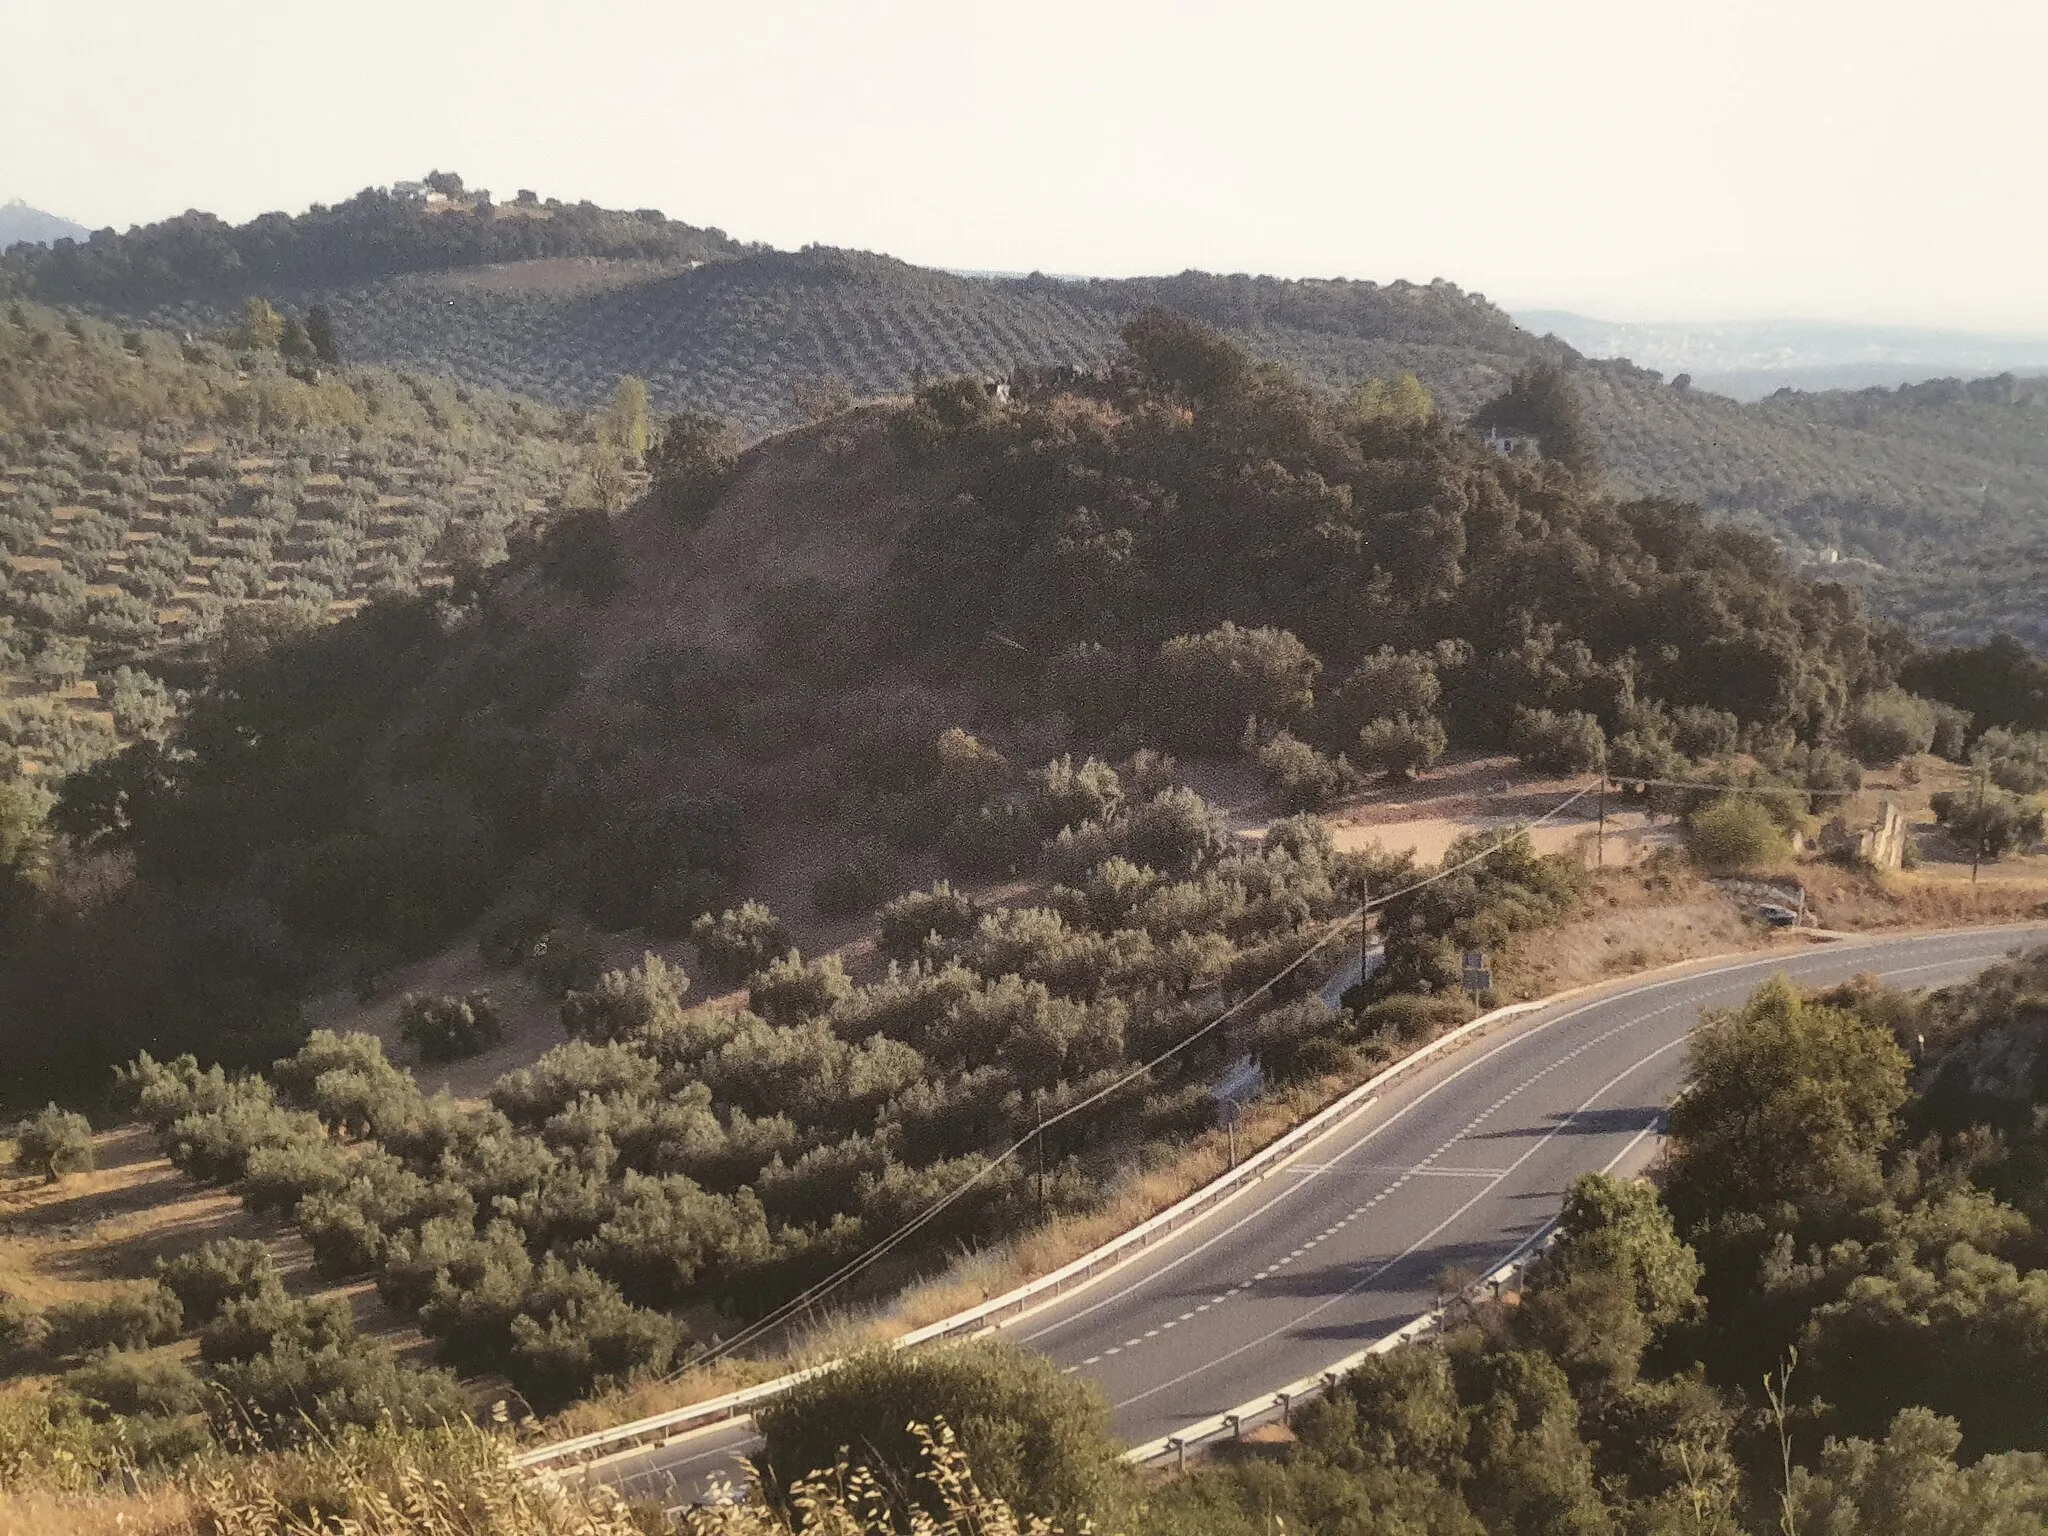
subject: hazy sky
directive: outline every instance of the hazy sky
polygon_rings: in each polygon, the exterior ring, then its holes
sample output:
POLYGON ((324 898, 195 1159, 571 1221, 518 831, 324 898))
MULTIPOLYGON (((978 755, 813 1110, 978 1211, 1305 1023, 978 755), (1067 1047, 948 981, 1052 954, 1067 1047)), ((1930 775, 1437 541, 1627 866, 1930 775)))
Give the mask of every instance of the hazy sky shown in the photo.
POLYGON ((448 168, 506 198, 518 188, 664 212, 784 247, 814 242, 877 249, 944 267, 1117 275, 1202 269, 1458 282, 1512 306, 1563 305, 1614 318, 1801 316, 2048 331, 2048 118, 2039 101, 2048 55, 2048 0, 1613 0, 1426 0, 1247 4, 873 0, 865 4, 595 0, 357 0, 345 5, 288 0, 0 0, 0 191, 92 225, 141 223, 196 206, 238 220, 448 168))

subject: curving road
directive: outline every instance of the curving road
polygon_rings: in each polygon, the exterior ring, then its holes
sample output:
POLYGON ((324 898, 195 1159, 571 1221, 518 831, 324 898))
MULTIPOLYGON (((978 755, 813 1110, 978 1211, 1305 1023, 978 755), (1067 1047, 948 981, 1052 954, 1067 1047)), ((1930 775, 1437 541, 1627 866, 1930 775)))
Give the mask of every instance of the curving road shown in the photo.
MULTIPOLYGON (((1661 1113, 1680 1081, 1686 1037, 1705 1010, 1738 1004, 1771 973, 1821 986, 1867 970, 1905 987, 1960 981, 2021 945, 2048 941, 2048 927, 1965 930, 1900 939, 1860 940, 1722 963, 1528 1015, 1388 1087, 1259 1181, 1126 1263, 1004 1325, 1012 1337, 1097 1382, 1112 1406, 1116 1431, 1131 1444, 1152 1441, 1318 1371, 1434 1307, 1445 1271, 1487 1272, 1537 1236, 1555 1215, 1570 1179, 1587 1170, 1637 1170, 1652 1157, 1661 1113)), ((758 1444, 746 1419, 592 1464, 591 1472, 632 1497, 687 1502, 714 1476, 738 1481, 736 1462, 758 1444)))

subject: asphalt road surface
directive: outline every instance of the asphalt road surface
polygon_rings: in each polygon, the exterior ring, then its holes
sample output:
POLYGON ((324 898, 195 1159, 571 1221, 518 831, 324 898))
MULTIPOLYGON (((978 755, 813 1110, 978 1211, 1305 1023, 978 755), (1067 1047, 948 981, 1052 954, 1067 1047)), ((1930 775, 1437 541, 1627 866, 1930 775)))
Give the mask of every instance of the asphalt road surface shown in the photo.
MULTIPOLYGON (((1439 1304, 1438 1279, 1451 1270, 1483 1275, 1534 1239, 1556 1215, 1568 1182, 1583 1171, 1637 1171, 1654 1156, 1661 1113, 1680 1082, 1686 1037, 1704 1011, 1739 1004, 1772 973, 1815 986, 1871 971, 1902 987, 1938 986, 1961 980, 2020 946, 2048 941, 2048 927, 1968 930, 1910 938, 1853 941, 1726 963, 1528 1015, 1412 1074, 1344 1119, 1259 1181, 1126 1263, 1004 1326, 1013 1339, 1096 1381, 1112 1405, 1116 1431, 1130 1445, 1152 1441, 1319 1371, 1439 1304)), ((747 1419, 592 1464, 591 1472, 631 1497, 688 1503, 714 1478, 742 1482, 736 1463, 759 1445, 747 1419)))

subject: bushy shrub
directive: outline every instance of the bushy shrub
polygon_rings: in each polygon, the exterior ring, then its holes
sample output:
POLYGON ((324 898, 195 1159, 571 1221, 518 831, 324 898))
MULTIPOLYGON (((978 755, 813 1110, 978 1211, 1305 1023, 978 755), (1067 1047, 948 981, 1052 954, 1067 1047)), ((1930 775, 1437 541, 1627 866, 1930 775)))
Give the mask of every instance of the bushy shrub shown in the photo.
POLYGON ((1689 820, 1688 845, 1695 861, 1713 873, 1730 873, 1769 866, 1783 859, 1790 852, 1784 837, 1768 809, 1749 796, 1725 796, 1697 810, 1689 820))
POLYGON ((562 1003, 560 1013, 564 1031, 572 1037, 598 1044, 643 1038, 679 1017, 690 983, 687 975, 649 951, 638 968, 608 972, 589 990, 571 991, 562 1003))
POLYGON ((1443 725, 1433 715, 1400 715, 1373 720, 1360 730, 1355 751, 1361 767, 1404 782, 1441 760, 1449 742, 1443 725))
POLYGON ((1206 860, 1222 852, 1227 843, 1226 818, 1191 788, 1177 787, 1162 791, 1130 813, 1125 825, 1124 850, 1131 861, 1176 877, 1191 874, 1206 860))
POLYGON ((1357 786, 1357 776, 1345 756, 1329 757, 1285 731, 1278 732, 1259 748, 1255 758, 1270 797, 1281 811, 1288 814, 1322 809, 1357 786))
POLYGON ((681 526, 689 529, 701 523, 729 485, 740 450, 739 436, 728 422, 703 412, 681 411, 667 417, 645 458, 652 477, 651 492, 658 505, 681 526))
POLYGON ((1252 1034, 1252 1055, 1270 1083, 1281 1084, 1309 1079, 1348 1068, 1353 1060, 1347 1037, 1349 1020, 1329 1007, 1318 998, 1310 997, 1270 1010, 1258 1020, 1252 1034))
POLYGON ((1037 822, 1027 807, 1011 798, 967 808, 949 823, 941 840, 940 854, 949 867, 968 872, 996 874, 1011 873, 1031 867, 1036 861, 1041 841, 1037 822))
POLYGON ((1312 708, 1320 662, 1298 638, 1284 630, 1271 627, 1244 629, 1228 621, 1205 634, 1176 636, 1161 645, 1155 670, 1152 708, 1162 730, 1174 744, 1193 750, 1224 751, 1237 741, 1250 719, 1279 727, 1305 717, 1312 708))
POLYGON ((250 1297, 277 1284, 276 1272, 267 1245, 254 1239, 217 1239, 177 1256, 157 1259, 154 1266, 154 1277, 180 1300, 186 1324, 202 1325, 211 1321, 227 1301, 250 1297))
POLYGON ((1113 767, 1092 756, 1077 766, 1069 755, 1050 762, 1030 777, 1031 808, 1043 836, 1055 836, 1063 829, 1091 822, 1107 822, 1117 816, 1124 803, 1124 785, 1113 767))
POLYGON ((1516 706, 1509 734, 1509 745, 1527 766, 1544 773, 1573 774, 1596 768, 1602 760, 1605 739, 1597 718, 1582 711, 1559 712, 1516 706))
POLYGON ((910 1489, 924 1458, 911 1424, 944 1420, 971 1461, 980 1487, 1028 1515, 1073 1521, 1105 1506, 1122 1482, 1121 1449, 1109 1430, 1106 1404, 1091 1383, 1061 1374, 1052 1361, 1006 1342, 987 1341, 910 1352, 873 1348, 775 1399, 756 1416, 765 1443, 759 1465, 771 1496, 781 1497, 802 1475, 837 1461, 842 1447, 862 1447, 861 1458, 887 1487, 910 1489))
POLYGON ((976 902, 955 892, 947 881, 937 881, 928 891, 910 892, 887 903, 879 913, 878 948, 890 959, 905 961, 918 957, 930 939, 948 941, 963 938, 972 933, 980 921, 983 909, 976 902))
POLYGON ((2018 795, 2036 794, 2048 789, 2048 733, 2014 731, 1999 726, 1984 732, 1977 742, 1972 760, 1986 773, 1990 782, 2005 790, 2018 795))
POLYGON ((678 1324, 666 1315, 631 1306, 611 1283, 588 1269, 551 1258, 540 1267, 520 1313, 512 1319, 506 1373, 536 1410, 547 1412, 602 1388, 623 1385, 637 1376, 664 1371, 684 1337, 678 1324))
POLYGON ((479 991, 460 997, 444 995, 426 997, 409 995, 402 1002, 398 1023, 399 1036, 418 1050, 422 1060, 434 1062, 454 1061, 474 1056, 501 1042, 505 1031, 488 993, 479 991))
POLYGON ((228 1300, 200 1332, 200 1357, 211 1364, 248 1360, 283 1348, 313 1350, 349 1343, 356 1335, 348 1301, 339 1297, 325 1297, 307 1301, 291 1297, 280 1288, 268 1286, 249 1296, 228 1300))
POLYGON ((182 1308, 176 1295, 154 1280, 101 1299, 63 1302, 50 1307, 44 1315, 47 1331, 45 1346, 53 1356, 68 1357, 106 1349, 143 1349, 175 1338, 183 1325, 182 1308))
POLYGON ((805 964, 799 951, 793 949, 753 976, 749 986, 749 1009, 774 1025, 786 1027, 821 1019, 852 995, 853 988, 836 954, 805 964))
POLYGON ((253 1436, 268 1446, 287 1447, 331 1439, 345 1429, 374 1429, 383 1424, 420 1429, 459 1423, 466 1417, 468 1398, 446 1371, 422 1369, 399 1361, 386 1349, 358 1343, 309 1351, 289 1344, 267 1353, 214 1365, 211 1374, 218 1391, 207 1404, 217 1434, 227 1439, 253 1436))
POLYGON ((281 1145, 256 1147, 247 1156, 242 1177, 235 1183, 234 1190, 252 1212, 291 1211, 306 1195, 339 1189, 349 1178, 349 1164, 341 1149, 326 1140, 307 1137, 281 1145))
POLYGON ((196 1411, 206 1399, 201 1380, 181 1362, 158 1355, 116 1349, 64 1374, 63 1386, 71 1393, 93 1405, 98 1412, 126 1416, 148 1413, 174 1417, 196 1411))
POLYGON ((789 947, 788 933, 765 904, 750 899, 735 909, 729 909, 715 917, 706 914, 693 924, 691 932, 698 959, 706 973, 723 982, 736 984, 761 969, 789 947))
POLYGON ((95 1164, 91 1125, 84 1116, 61 1108, 54 1103, 24 1120, 15 1131, 15 1166, 23 1172, 38 1175, 53 1183, 68 1173, 91 1170, 95 1164))
POLYGON ((1936 709, 1931 702, 1897 689, 1866 695, 1852 708, 1844 726, 1844 737, 1851 751, 1866 764, 1879 765, 1931 750, 1938 724, 1936 709))
POLYGON ((870 843, 856 848, 851 855, 824 873, 813 883, 811 895, 814 908, 821 915, 835 918, 852 916, 872 909, 888 887, 894 862, 883 847, 870 843))
POLYGON ((605 955, 603 943, 588 927, 579 923, 563 923, 552 928, 533 941, 524 964, 528 976, 545 995, 559 1000, 572 990, 587 990, 603 974, 605 955))

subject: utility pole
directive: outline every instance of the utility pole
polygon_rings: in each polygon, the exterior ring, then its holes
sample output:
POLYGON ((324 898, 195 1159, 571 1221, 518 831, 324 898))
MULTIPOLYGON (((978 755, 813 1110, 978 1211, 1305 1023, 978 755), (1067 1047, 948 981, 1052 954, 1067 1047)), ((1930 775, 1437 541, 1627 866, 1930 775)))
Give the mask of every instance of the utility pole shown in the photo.
POLYGON ((1368 876, 1361 876, 1359 883, 1359 980, 1364 981, 1368 947, 1370 881, 1368 876))
POLYGON ((1983 809, 1985 768, 1980 764, 1975 771, 1973 823, 1972 887, 1977 885, 1983 847, 1983 809))
POLYGON ((1599 766, 1600 780, 1598 794, 1598 822, 1596 832, 1596 867, 1604 867, 1604 833, 1608 776, 1606 746, 1604 738, 1600 750, 1599 766))
POLYGON ((1035 1138, 1037 1154, 1037 1203, 1042 1215, 1045 1205, 1045 1165, 1044 1118, 1041 1110, 1035 1138))

